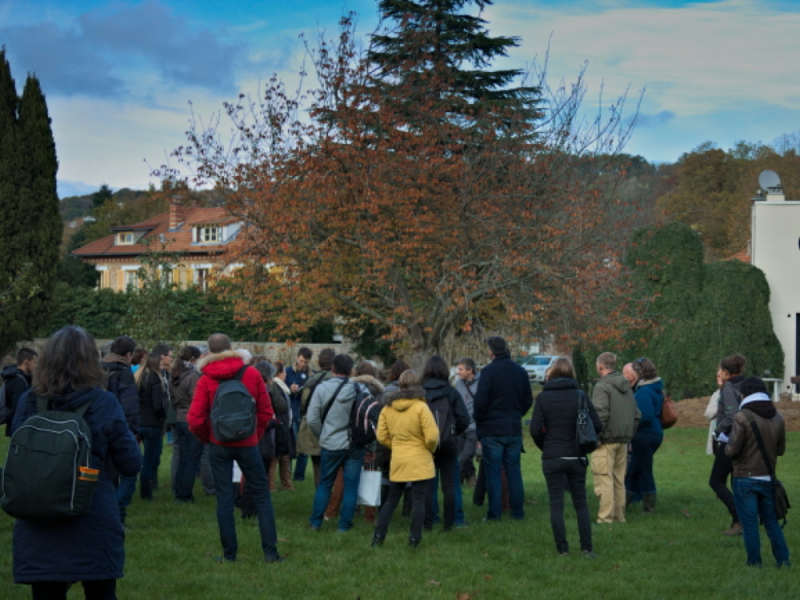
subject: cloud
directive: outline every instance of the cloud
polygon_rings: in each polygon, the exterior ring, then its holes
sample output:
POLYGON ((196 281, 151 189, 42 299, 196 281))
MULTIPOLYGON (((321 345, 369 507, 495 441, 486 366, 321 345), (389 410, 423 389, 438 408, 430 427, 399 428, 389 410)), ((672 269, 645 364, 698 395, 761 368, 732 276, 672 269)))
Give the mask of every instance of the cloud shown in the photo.
POLYGON ((650 114, 640 113, 637 117, 637 127, 657 127, 663 125, 676 118, 676 114, 672 111, 664 110, 654 114, 650 114))
POLYGON ((46 22, 0 28, 0 44, 6 44, 9 56, 25 70, 36 72, 48 93, 69 96, 79 94, 97 97, 141 96, 149 86, 157 86, 166 83, 173 86, 192 86, 216 92, 230 92, 234 91, 236 66, 248 60, 243 45, 224 42, 224 32, 195 27, 185 18, 175 15, 172 9, 157 1, 151 0, 137 5, 114 4, 114 12, 105 10, 86 13, 66 25, 46 22))
POLYGON ((667 107, 681 116, 709 114, 719 110, 734 109, 744 103, 758 101, 786 108, 796 108, 795 100, 800 94, 800 35, 800 12, 791 12, 758 0, 726 0, 673 7, 635 7, 628 3, 600 0, 582 3, 569 12, 518 0, 494 4, 485 14, 493 29, 523 38, 523 47, 513 50, 509 58, 518 65, 538 53, 540 57, 546 52, 548 37, 553 34, 550 56, 550 73, 556 78, 573 76, 583 60, 590 60, 589 80, 595 90, 604 81, 608 92, 623 90, 629 83, 634 90, 647 87, 646 104, 648 112, 657 113, 667 107))

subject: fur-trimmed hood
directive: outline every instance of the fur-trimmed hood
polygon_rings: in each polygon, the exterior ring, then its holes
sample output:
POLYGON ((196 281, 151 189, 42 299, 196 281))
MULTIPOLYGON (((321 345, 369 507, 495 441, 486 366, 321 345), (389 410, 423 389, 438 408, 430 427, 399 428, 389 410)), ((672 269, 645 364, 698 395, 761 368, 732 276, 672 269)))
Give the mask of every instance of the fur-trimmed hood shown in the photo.
POLYGON ((366 385, 373 397, 378 397, 379 395, 384 393, 385 389, 384 385, 377 379, 370 375, 359 375, 361 376, 352 377, 350 381, 366 385))
POLYGON ((204 374, 214 379, 221 380, 232 379, 245 363, 243 354, 236 350, 227 350, 222 352, 209 354, 197 363, 198 369, 204 374))
POLYGON ((409 408, 413 402, 419 401, 427 404, 425 397, 425 390, 421 387, 415 387, 413 388, 402 388, 396 391, 386 394, 384 398, 386 406, 390 405, 395 409, 399 411, 403 411, 409 408))

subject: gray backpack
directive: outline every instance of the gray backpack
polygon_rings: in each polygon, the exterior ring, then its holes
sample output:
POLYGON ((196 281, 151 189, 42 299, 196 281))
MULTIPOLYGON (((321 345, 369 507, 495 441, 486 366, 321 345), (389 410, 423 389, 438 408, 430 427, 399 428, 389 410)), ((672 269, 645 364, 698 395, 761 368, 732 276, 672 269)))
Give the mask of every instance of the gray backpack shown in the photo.
POLYGON ((243 374, 248 367, 244 366, 237 373, 233 379, 221 381, 215 395, 210 414, 213 433, 217 441, 224 443, 242 441, 255 433, 257 420, 255 400, 242 381, 243 374))
POLYGON ((83 417, 94 397, 73 412, 66 410, 47 410, 47 399, 37 395, 38 413, 31 416, 12 435, 5 464, 0 482, 0 505, 5 512, 15 518, 44 523, 66 522, 87 513, 90 508, 100 471, 90 466, 92 439, 91 430, 83 417))

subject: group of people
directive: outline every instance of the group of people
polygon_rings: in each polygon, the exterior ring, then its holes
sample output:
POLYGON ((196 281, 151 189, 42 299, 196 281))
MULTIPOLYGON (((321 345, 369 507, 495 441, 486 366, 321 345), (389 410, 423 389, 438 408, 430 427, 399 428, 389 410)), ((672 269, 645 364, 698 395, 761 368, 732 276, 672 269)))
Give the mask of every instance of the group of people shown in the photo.
MULTIPOLYGON (((318 354, 319 373, 310 370, 311 350, 301 347, 291 368, 233 348, 229 337, 221 333, 210 336, 207 347, 183 347, 176 360, 166 344, 140 353, 131 337, 118 337, 101 359, 92 337, 80 327, 69 326, 50 337, 40 357, 30 349, 20 350, 16 368, 5 368, 6 402, 15 411, 7 436, 38 410, 37 398, 45 397, 48 407, 73 410, 90 401, 84 417, 92 431, 92 465, 101 472, 91 511, 71 522, 55 526, 18 520, 14 530, 14 582, 31 584, 34 598, 65 598, 70 582, 82 581, 87 598, 113 598, 124 560, 124 521, 138 480, 142 500, 151 500, 157 478, 166 421, 174 434, 172 491, 177 502, 192 502, 195 480, 205 461, 210 478, 202 487, 214 494, 223 561, 236 561, 238 546, 234 513, 238 501, 245 517, 257 517, 265 562, 281 562, 270 490, 278 471, 282 490, 294 490, 292 480, 304 480, 310 456, 316 488, 308 525, 317 532, 338 511, 337 530, 347 532, 353 525, 362 466, 378 469, 383 475, 380 509, 365 509, 366 520, 375 522, 371 545, 382 546, 399 502, 410 517, 409 546, 416 547, 438 519, 438 486, 443 490, 443 531, 465 525, 461 482, 475 488, 475 504, 489 497, 485 521, 500 521, 505 507, 513 520, 524 518, 524 493, 520 458, 523 451, 522 418, 534 403, 527 373, 513 360, 503 337, 487 339, 489 363, 479 372, 472 357, 459 360, 453 387, 448 364, 441 356, 430 356, 420 374, 402 361, 393 364, 383 382, 372 364, 326 348, 318 354), (229 441, 221 435, 212 415, 220 385, 239 380, 254 404, 255 427, 239 439, 229 441), (352 441, 353 404, 366 397, 380 405, 373 443, 359 444, 352 441), (243 485, 233 485, 234 463, 241 470, 243 485)), ((596 523, 625 522, 626 509, 640 501, 646 514, 657 509, 653 457, 664 439, 660 416, 666 392, 652 361, 643 357, 616 369, 616 355, 605 351, 596 358, 597 379, 590 397, 579 387, 571 361, 561 357, 552 364, 530 420, 530 433, 541 454, 556 552, 570 554, 563 514, 565 491, 569 490, 577 516, 581 553, 593 559, 592 526, 586 495, 586 475, 590 460, 599 507, 596 523), (583 406, 596 431, 599 445, 590 458, 578 446, 576 423, 583 406)), ((722 360, 717 380, 722 386, 716 418, 715 457, 710 484, 731 512, 733 523, 727 534, 743 533, 749 564, 761 564, 757 516, 763 520, 778 566, 789 565, 789 555, 770 495, 776 460, 785 448, 784 425, 759 378, 743 378, 744 358, 737 355, 722 360), (752 432, 759 428, 764 457, 752 432), (726 487, 727 475, 733 475, 733 495, 726 487)))

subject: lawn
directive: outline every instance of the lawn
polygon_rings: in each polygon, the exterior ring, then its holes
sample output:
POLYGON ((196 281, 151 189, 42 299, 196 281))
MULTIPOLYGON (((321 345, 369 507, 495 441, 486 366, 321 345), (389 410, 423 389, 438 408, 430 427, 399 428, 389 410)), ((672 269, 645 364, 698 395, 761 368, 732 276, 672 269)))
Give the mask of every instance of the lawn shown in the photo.
MULTIPOLYGON (((262 560, 256 523, 238 521, 240 551, 237 563, 218 564, 212 559, 220 554, 213 499, 201 494, 195 505, 175 505, 167 488, 170 447, 166 447, 161 474, 162 488, 153 504, 134 501, 129 511, 126 575, 118 584, 119 598, 173 599, 272 598, 389 599, 400 598, 512 598, 585 599, 738 598, 755 596, 773 599, 798 597, 798 554, 794 555, 795 568, 775 570, 766 536, 762 534, 763 569, 746 568, 743 541, 720 535, 730 522, 725 509, 706 485, 712 459, 705 454, 705 429, 675 429, 667 431, 664 444, 656 456, 655 472, 659 490, 657 514, 644 516, 639 505, 629 512, 627 524, 593 527, 596 560, 584 559, 579 552, 574 513, 570 507, 565 515, 573 554, 569 557, 557 557, 552 539, 546 493, 537 450, 527 436, 523 467, 527 517, 521 522, 482 523, 485 510, 464 502, 470 526, 445 535, 437 531, 427 535, 416 552, 407 546, 408 522, 397 513, 383 548, 370 548, 372 528, 358 515, 354 529, 341 535, 329 521, 318 534, 307 528, 314 483, 308 479, 297 485, 298 491, 273 494, 281 552, 288 559, 280 565, 267 565, 262 560)), ((11 583, 11 519, 0 512, 0 599, 29 598, 29 588, 11 583)), ((788 456, 780 460, 779 473, 795 503, 800 497, 800 433, 788 433, 788 456)), ((800 503, 785 530, 791 553, 800 551, 800 503)), ((596 513, 597 501, 590 493, 590 509, 596 513)), ((0 456, 5 457, 6 438, 0 441, 0 456)), ((79 585, 69 598, 83 598, 79 585)))

